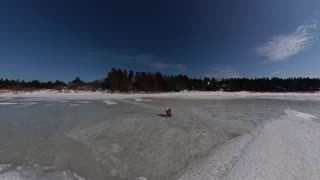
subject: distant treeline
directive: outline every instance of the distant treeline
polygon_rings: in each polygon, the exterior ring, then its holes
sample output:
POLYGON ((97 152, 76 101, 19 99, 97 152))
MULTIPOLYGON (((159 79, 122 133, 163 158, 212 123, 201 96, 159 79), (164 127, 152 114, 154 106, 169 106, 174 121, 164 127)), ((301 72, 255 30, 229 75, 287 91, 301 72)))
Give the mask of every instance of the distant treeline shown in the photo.
POLYGON ((164 75, 159 72, 152 73, 148 72, 136 72, 113 68, 107 75, 105 79, 101 80, 97 80, 90 82, 84 82, 78 77, 67 83, 60 81, 50 82, 52 81, 45 82, 41 82, 37 80, 25 82, 27 81, 0 79, 0 89, 26 90, 41 89, 55 89, 59 90, 66 89, 89 90, 97 91, 101 90, 118 91, 123 92, 134 91, 157 92, 179 91, 186 90, 209 91, 216 91, 220 90, 227 91, 247 91, 270 92, 286 92, 319 91, 320 87, 320 78, 257 78, 253 79, 245 78, 216 79, 206 77, 202 79, 190 78, 185 75, 164 75))

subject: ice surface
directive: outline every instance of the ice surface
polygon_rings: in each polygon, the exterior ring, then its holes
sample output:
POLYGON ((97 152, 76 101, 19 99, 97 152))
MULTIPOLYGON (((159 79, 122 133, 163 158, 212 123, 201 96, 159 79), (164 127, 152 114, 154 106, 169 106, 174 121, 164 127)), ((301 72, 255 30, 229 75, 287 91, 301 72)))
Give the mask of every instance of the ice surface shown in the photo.
POLYGON ((139 102, 146 101, 144 102, 152 101, 150 99, 136 98, 133 99, 137 102, 139 102))
POLYGON ((11 166, 10 164, 0 164, 0 172, 4 169, 5 169, 11 166))
POLYGON ((19 103, 11 102, 0 102, 0 105, 8 105, 17 104, 19 103))
POLYGON ((106 105, 110 105, 119 104, 117 102, 109 100, 104 100, 103 103, 105 103, 106 105))
POLYGON ((286 110, 285 115, 278 119, 267 121, 251 132, 229 142, 224 145, 215 151, 207 158, 200 162, 193 164, 178 180, 191 180, 196 179, 200 180, 211 179, 218 179, 235 180, 244 179, 248 180, 265 179, 281 179, 285 180, 294 179, 319 179, 320 175, 320 124, 311 120, 316 117, 310 114, 300 112, 292 110, 286 110))
POLYGON ((140 177, 136 178, 136 180, 149 180, 147 178, 143 177, 140 177))
POLYGON ((35 166, 37 167, 19 166, 15 167, 11 165, 4 164, 0 164, 0 180, 86 180, 86 178, 82 177, 71 171, 63 172, 58 171, 53 168, 49 167, 43 167, 35 166))
POLYGON ((77 103, 84 104, 91 103, 93 101, 77 101, 77 103))
POLYGON ((37 104, 39 103, 37 102, 32 102, 28 103, 25 103, 21 105, 13 107, 16 108, 23 108, 37 104))
MULTIPOLYGON (((19 105, 0 105, 0 164, 9 163, 21 166, 21 169, 14 169, 0 172, 1 176, 21 176, 20 170, 30 169, 29 174, 44 173, 46 166, 54 167, 54 173, 46 176, 52 178, 57 174, 76 178, 73 171, 82 177, 99 180, 107 180, 141 179, 156 180, 200 177, 223 179, 237 173, 236 169, 247 151, 254 154, 253 150, 249 151, 250 144, 254 144, 256 138, 266 136, 262 129, 271 125, 267 133, 285 137, 285 131, 281 134, 277 131, 273 132, 272 129, 280 129, 272 122, 284 121, 290 132, 299 127, 297 121, 303 124, 317 124, 315 117, 320 117, 320 103, 317 99, 319 95, 315 94, 297 95, 259 95, 248 93, 205 93, 191 92, 152 94, 131 94, 127 95, 119 94, 90 93, 86 92, 68 94, 47 92, 38 94, 33 93, 13 95, 8 98, 0 96, 0 103, 16 103, 19 105), (173 117, 169 118, 163 116, 165 107, 170 107, 173 111, 173 117), (20 105, 29 105, 22 108, 12 108, 20 105), (70 106, 74 104, 81 104, 76 108, 70 106), (298 111, 288 110, 284 113, 288 107, 298 111), (264 123, 271 119, 275 120, 268 123, 264 123), (32 166, 39 163, 39 167, 32 166), (116 103, 118 105, 106 105, 116 103)), ((276 141, 270 137, 263 141, 270 143, 276 141)), ((269 167, 270 171, 275 170, 269 167)))

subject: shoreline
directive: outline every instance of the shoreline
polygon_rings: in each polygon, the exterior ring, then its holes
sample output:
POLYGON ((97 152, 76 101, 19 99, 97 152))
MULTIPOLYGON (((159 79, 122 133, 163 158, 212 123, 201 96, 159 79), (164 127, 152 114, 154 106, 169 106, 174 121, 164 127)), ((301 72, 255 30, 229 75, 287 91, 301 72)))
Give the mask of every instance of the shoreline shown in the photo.
POLYGON ((70 90, 66 91, 50 90, 23 91, 6 90, 0 90, 0 97, 12 97, 41 98, 72 98, 89 99, 112 99, 135 98, 144 98, 142 97, 151 98, 166 98, 199 99, 213 99, 236 98, 278 98, 282 99, 291 98, 306 98, 312 100, 316 97, 316 100, 320 99, 320 92, 254 92, 242 91, 236 92, 214 91, 191 91, 169 92, 159 92, 155 93, 141 92, 134 92, 122 93, 118 92, 98 91, 84 91, 70 90))

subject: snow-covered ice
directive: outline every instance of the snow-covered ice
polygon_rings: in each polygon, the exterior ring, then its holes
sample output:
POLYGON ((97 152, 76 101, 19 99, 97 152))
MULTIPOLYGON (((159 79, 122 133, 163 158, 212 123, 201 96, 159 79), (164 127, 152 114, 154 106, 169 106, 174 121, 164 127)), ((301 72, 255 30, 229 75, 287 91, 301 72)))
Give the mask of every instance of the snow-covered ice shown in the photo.
POLYGON ((0 102, 0 105, 10 105, 17 104, 19 103, 11 102, 0 102))
POLYGON ((140 177, 136 178, 136 180, 149 180, 147 178, 143 177, 140 177))
POLYGON ((93 102, 91 101, 77 101, 77 103, 83 104, 87 104, 93 102))
POLYGON ((32 179, 39 180, 39 176, 49 179, 80 179, 84 177, 100 180, 108 179, 113 180, 133 179, 146 180, 181 179, 179 180, 210 179, 318 179, 320 170, 320 144, 316 141, 320 139, 320 110, 320 93, 260 93, 238 92, 234 93, 218 92, 190 92, 147 94, 113 94, 97 92, 81 92, 61 93, 53 91, 42 91, 29 93, 10 93, 0 94, 0 164, 15 164, 11 166, 0 165, 0 179, 32 179), (173 117, 167 118, 163 116, 165 107, 173 108, 173 117), (29 177, 25 176, 26 171, 29 177))
POLYGON ((117 102, 109 100, 108 100, 101 101, 107 105, 111 105, 118 104, 117 102))
POLYGON ((29 102, 31 103, 27 103, 17 106, 13 107, 15 108, 23 108, 37 104, 39 103, 37 102, 29 102))
POLYGON ((35 167, 23 166, 19 166, 15 167, 11 165, 4 164, 0 164, 0 180, 87 180, 86 178, 82 177, 77 174, 73 172, 61 172, 53 168, 43 167, 38 167, 40 166, 35 167))
POLYGON ((214 179, 237 180, 280 179, 284 180, 297 179, 319 179, 320 175, 320 124, 311 120, 317 117, 312 115, 292 110, 286 110, 285 115, 277 119, 267 121, 254 130, 223 145, 216 150, 207 158, 190 166, 190 168, 178 180, 191 180, 196 179, 201 180, 214 179))

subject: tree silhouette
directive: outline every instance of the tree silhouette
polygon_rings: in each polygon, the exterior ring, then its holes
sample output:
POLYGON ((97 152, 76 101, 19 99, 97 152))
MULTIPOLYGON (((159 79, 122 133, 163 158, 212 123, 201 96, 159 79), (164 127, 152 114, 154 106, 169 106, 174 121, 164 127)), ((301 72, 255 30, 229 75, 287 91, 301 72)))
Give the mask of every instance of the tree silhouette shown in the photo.
POLYGON ((185 75, 164 75, 159 72, 152 73, 150 72, 136 72, 112 68, 108 73, 104 80, 97 80, 87 83, 77 77, 67 84, 64 82, 59 80, 55 81, 42 82, 37 80, 27 81, 16 79, 17 80, 0 79, 0 89, 26 90, 41 89, 57 89, 59 90, 65 88, 85 90, 100 90, 119 91, 123 92, 132 91, 161 92, 189 90, 208 91, 215 91, 219 90, 228 91, 247 91, 270 92, 310 92, 319 91, 320 87, 320 78, 304 78, 300 77, 296 78, 279 78, 275 77, 271 78, 256 78, 252 79, 246 78, 234 78, 217 80, 213 77, 204 77, 203 79, 191 78, 185 75))

